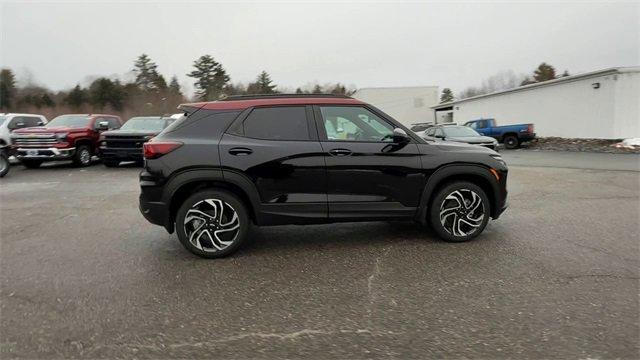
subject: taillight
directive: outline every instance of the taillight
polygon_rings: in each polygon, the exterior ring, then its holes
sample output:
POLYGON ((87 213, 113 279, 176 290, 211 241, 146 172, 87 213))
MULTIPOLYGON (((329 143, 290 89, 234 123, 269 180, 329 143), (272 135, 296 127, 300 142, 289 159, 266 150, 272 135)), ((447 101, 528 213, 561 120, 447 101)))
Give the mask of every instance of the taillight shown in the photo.
POLYGON ((527 130, 528 133, 534 133, 534 126, 533 124, 529 124, 527 130))
POLYGON ((160 141, 156 142, 150 141, 143 144, 143 153, 145 159, 155 159, 160 157, 178 148, 183 145, 181 142, 174 142, 166 141, 164 142, 160 141))

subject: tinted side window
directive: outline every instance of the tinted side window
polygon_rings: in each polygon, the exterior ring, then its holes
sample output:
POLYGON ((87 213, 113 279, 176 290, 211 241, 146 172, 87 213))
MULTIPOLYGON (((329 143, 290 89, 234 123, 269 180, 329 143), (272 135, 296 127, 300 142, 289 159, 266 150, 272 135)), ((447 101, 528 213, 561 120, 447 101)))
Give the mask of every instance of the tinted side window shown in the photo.
POLYGON ((24 117, 24 122, 26 127, 35 127, 40 125, 38 124, 42 121, 41 120, 40 118, 32 117, 24 117))
POLYGON ((107 118, 107 120, 109 123, 109 129, 116 129, 120 127, 120 122, 115 118, 107 118))
POLYGON ((25 117, 17 116, 12 119, 8 125, 8 128, 12 130, 14 129, 18 129, 28 127, 25 117))
POLYGON ((357 106, 321 106, 320 108, 326 134, 328 140, 335 141, 353 141, 376 142, 389 142, 393 141, 393 126, 380 118, 365 108, 357 106))
POLYGON ((439 127, 436 131, 435 135, 438 137, 444 137, 445 135, 444 136, 444 131, 440 128, 439 127))
POLYGON ((243 125, 244 135, 253 138, 272 140, 309 140, 309 133, 305 107, 282 107, 260 108, 254 109, 244 121, 243 125))

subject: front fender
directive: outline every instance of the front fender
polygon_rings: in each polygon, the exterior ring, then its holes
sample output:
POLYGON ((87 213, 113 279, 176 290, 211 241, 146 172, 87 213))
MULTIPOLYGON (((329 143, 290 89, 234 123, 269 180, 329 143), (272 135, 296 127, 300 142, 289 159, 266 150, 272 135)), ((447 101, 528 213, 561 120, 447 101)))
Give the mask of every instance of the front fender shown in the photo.
POLYGON ((444 165, 436 170, 429 178, 422 193, 418 210, 416 213, 416 222, 426 223, 430 203, 435 191, 438 187, 449 179, 459 178, 463 176, 481 177, 491 187, 491 193, 487 195, 490 199, 492 205, 491 210, 492 217, 495 217, 498 212, 496 204, 500 204, 499 197, 500 191, 498 182, 486 166, 475 164, 452 164, 448 165, 444 165))

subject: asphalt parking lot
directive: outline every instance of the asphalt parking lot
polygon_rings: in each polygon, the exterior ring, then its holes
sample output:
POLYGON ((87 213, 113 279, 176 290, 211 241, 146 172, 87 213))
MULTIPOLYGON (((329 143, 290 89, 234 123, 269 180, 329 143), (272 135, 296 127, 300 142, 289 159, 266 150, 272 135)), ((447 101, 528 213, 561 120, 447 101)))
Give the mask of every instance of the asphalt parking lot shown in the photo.
POLYGON ((639 286, 640 156, 530 152, 503 152, 511 168, 509 184, 510 208, 475 241, 461 244, 441 243, 430 231, 412 223, 369 223, 261 228, 252 232, 252 240, 234 256, 217 260, 202 260, 185 251, 174 236, 146 222, 137 210, 137 167, 107 169, 99 164, 81 170, 62 164, 29 171, 17 165, 0 183, 1 266, 0 351, 1 358, 189 358, 389 358, 465 357, 480 358, 639 358, 639 286))

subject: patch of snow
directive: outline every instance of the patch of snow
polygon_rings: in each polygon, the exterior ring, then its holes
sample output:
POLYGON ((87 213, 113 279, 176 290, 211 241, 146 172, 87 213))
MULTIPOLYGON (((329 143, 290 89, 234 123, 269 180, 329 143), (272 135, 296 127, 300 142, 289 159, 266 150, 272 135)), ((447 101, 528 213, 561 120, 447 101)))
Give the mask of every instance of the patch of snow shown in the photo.
POLYGON ((630 139, 625 139, 621 142, 614 145, 614 146, 619 147, 631 148, 640 147, 640 138, 628 138, 630 139))

